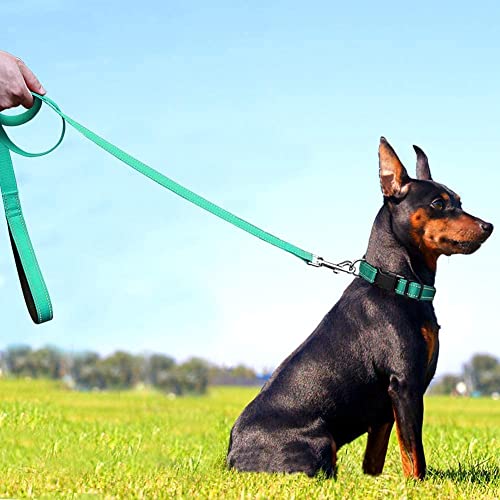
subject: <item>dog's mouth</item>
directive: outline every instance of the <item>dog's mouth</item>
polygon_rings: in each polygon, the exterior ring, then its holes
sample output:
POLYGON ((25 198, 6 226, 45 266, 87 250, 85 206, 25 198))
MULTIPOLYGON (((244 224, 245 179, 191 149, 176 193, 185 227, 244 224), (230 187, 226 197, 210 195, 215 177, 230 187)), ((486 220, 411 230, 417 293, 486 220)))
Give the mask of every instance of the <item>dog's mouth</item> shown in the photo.
POLYGON ((445 249, 445 254, 450 255, 455 253, 464 254, 468 255, 473 253, 478 250, 481 246, 485 239, 479 240, 458 240, 447 238, 443 238, 442 241, 444 245, 445 249))

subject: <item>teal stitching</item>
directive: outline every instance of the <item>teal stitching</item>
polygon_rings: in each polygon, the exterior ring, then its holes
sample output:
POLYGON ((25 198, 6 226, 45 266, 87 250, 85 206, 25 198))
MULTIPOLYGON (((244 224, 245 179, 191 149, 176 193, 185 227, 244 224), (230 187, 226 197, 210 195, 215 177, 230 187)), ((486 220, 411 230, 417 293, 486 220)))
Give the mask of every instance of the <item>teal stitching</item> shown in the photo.
POLYGON ((409 281, 403 278, 401 278, 398 280, 398 284, 395 290, 395 292, 402 296, 406 296, 405 295, 404 291, 407 285, 408 282, 409 281), (400 290, 399 286, 403 287, 400 290))
POLYGON ((408 296, 414 299, 418 299, 420 293, 421 287, 421 285, 415 282, 411 282, 408 289, 408 293, 407 291, 408 296), (412 286, 414 290, 415 288, 416 290, 416 291, 412 293, 412 286))

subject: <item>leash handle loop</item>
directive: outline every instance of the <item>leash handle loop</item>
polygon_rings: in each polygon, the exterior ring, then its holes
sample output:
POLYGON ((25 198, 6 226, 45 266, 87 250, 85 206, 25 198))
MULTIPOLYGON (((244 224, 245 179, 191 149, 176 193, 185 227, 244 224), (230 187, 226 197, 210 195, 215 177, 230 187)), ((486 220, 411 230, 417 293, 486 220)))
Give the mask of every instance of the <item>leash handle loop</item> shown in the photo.
POLYGON ((0 125, 9 126, 16 126, 24 124, 28 122, 36 116, 40 110, 43 103, 39 99, 34 99, 33 106, 29 109, 20 114, 14 115, 5 115, 0 113, 0 125))
POLYGON ((66 128, 64 118, 62 122, 62 130, 59 138, 54 146, 43 152, 34 153, 23 150, 10 139, 4 128, 24 125, 34 118, 40 110, 43 101, 35 96, 33 107, 18 115, 0 115, 0 184, 10 240, 21 287, 29 313, 33 321, 38 324, 48 321, 53 318, 53 310, 49 294, 31 242, 22 210, 17 183, 11 156, 11 152, 30 158, 47 155, 56 149, 61 143, 64 137, 66 128))

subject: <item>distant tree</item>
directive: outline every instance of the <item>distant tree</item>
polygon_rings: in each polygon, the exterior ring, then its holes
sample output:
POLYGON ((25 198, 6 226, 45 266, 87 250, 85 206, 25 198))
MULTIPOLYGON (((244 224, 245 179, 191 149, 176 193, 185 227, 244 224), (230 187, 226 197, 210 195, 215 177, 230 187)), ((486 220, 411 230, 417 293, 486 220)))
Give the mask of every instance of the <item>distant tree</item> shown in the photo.
POLYGON ((471 361, 464 366, 464 374, 472 392, 477 391, 483 394, 490 394, 493 392, 500 392, 500 364, 497 358, 488 354, 477 354, 472 357, 471 361))
POLYGON ((210 365, 208 362, 202 359, 193 357, 184 363, 178 366, 176 370, 176 373, 179 379, 179 382, 182 388, 182 393, 187 392, 191 392, 201 394, 205 393, 208 385, 208 376, 210 365))
POLYGON ((5 352, 1 352, 0 350, 0 377, 4 376, 8 373, 8 369, 7 364, 5 358, 5 352))
POLYGON ((132 387, 139 382, 141 373, 141 358, 132 355, 123 351, 118 351, 108 357, 103 359, 98 362, 97 367, 104 382, 105 388, 123 389, 132 387))
POLYGON ((149 357, 147 364, 147 376, 149 383, 155 386, 159 386, 165 383, 166 379, 168 379, 171 375, 172 370, 175 368, 176 364, 174 359, 168 356, 163 355, 159 354, 154 354, 149 357))
POLYGON ((54 347, 49 346, 44 348, 32 351, 27 355, 28 359, 28 364, 30 367, 33 377, 57 379, 63 375, 62 371, 63 363, 63 357, 59 350, 54 347))
POLYGON ((77 387, 89 389, 96 388, 104 388, 104 381, 99 370, 98 363, 99 365, 100 357, 98 353, 88 351, 74 355, 71 360, 71 375, 77 387))
POLYGON ((6 368, 12 375, 19 376, 34 376, 33 370, 30 364, 30 355, 32 351, 31 347, 26 345, 14 345, 7 348, 4 355, 6 368))
POLYGON ((241 364, 234 367, 221 367, 216 365, 212 365, 209 370, 209 385, 256 385, 260 383, 256 373, 253 369, 241 364))
POLYGON ((487 354, 475 354, 472 358, 470 363, 474 371, 478 373, 483 373, 489 371, 491 371, 495 369, 499 362, 497 358, 491 355, 487 354))
POLYGON ((439 378, 429 389, 429 393, 435 395, 449 395, 455 392, 457 384, 463 379, 459 376, 450 374, 446 374, 439 378))
POLYGON ((231 373, 233 377, 237 378, 252 379, 256 377, 256 373, 253 369, 241 364, 240 364, 231 369, 231 373))
POLYGON ((182 376, 178 372, 178 368, 174 366, 172 370, 165 370, 158 372, 155 387, 165 393, 170 394, 181 395, 185 392, 185 388, 182 381, 182 376))

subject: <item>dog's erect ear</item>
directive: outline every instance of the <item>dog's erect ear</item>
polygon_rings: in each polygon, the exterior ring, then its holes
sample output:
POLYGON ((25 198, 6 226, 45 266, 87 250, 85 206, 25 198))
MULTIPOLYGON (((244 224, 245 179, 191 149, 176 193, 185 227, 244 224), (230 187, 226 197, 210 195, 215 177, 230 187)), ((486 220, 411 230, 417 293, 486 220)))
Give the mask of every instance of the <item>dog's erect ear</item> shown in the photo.
POLYGON ((407 193, 410 179, 406 170, 393 149, 384 137, 381 137, 379 148, 379 172, 381 188, 385 197, 402 197, 407 193))
POLYGON ((417 145, 412 145, 417 155, 417 165, 416 169, 417 175, 417 179, 422 180, 432 180, 431 174, 429 166, 428 159, 425 153, 417 145))

